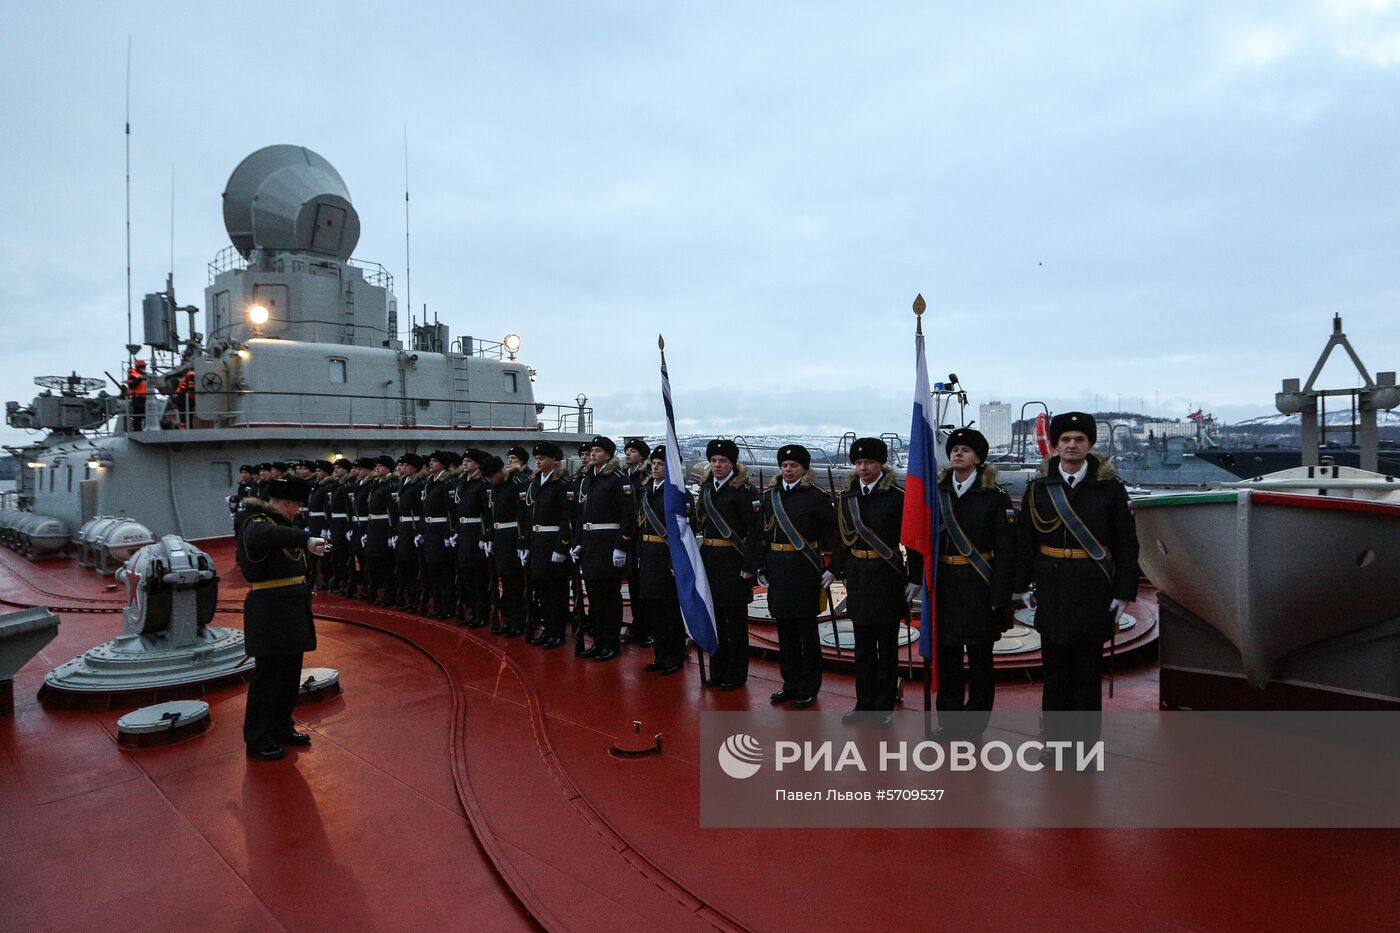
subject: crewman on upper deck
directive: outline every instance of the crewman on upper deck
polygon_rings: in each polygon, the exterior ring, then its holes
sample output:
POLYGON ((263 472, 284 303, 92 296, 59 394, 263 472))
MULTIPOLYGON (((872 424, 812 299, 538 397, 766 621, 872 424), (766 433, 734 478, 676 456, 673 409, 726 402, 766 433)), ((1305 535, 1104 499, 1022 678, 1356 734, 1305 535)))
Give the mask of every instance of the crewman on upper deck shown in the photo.
POLYGON ((128 429, 132 431, 143 431, 144 427, 148 389, 148 382, 146 374, 147 362, 143 359, 137 358, 133 363, 126 380, 126 390, 129 418, 128 429))

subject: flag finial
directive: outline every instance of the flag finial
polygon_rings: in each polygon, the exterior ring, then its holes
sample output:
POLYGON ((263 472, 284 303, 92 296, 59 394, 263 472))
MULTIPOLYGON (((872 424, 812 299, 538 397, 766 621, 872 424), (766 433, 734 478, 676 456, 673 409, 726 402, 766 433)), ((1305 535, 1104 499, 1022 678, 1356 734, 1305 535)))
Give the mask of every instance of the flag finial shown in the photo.
POLYGON ((665 365, 664 344, 664 336, 659 334, 658 337, 658 347, 660 351, 662 364, 665 365))
POLYGON ((922 334, 921 317, 926 309, 926 303, 921 293, 918 293, 913 303, 912 308, 916 316, 916 333, 922 334))

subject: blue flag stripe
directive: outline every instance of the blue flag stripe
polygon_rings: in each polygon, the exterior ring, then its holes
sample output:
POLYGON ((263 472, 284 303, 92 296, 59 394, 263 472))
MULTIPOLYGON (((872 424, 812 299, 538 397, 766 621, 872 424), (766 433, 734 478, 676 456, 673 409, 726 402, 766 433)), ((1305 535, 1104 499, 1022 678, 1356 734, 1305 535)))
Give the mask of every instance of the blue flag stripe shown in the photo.
POLYGON ((690 528, 683 489, 684 475, 676 433, 668 370, 664 362, 661 368, 662 392, 666 416, 666 457, 667 473, 663 488, 663 516, 683 621, 690 636, 703 650, 712 655, 717 649, 718 643, 713 600, 696 539, 690 528))

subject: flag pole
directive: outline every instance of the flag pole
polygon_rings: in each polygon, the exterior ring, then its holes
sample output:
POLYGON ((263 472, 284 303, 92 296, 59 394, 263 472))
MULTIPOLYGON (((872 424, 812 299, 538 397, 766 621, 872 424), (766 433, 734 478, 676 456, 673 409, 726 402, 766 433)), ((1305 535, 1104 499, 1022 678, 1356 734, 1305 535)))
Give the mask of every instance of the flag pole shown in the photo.
MULTIPOLYGON (((701 692, 704 693, 706 675, 705 658, 705 648, 690 637, 687 638, 695 645, 701 692)), ((664 335, 658 334, 658 346, 662 371, 666 373, 666 360, 664 350, 664 335)), ((683 485, 683 477, 676 479, 683 485)))
MULTIPOLYGON (((933 554, 923 555, 925 566, 925 579, 923 595, 929 598, 921 602, 921 627, 929 625, 932 612, 937 611, 929 603, 933 602, 933 593, 928 585, 932 575, 936 574, 936 565, 933 554)), ((923 658, 923 678, 924 712, 930 712, 932 708, 932 658, 927 656, 923 658)), ((920 292, 913 302, 912 309, 916 317, 916 336, 922 336, 922 315, 926 310, 926 303, 920 292)), ((930 638, 930 652, 936 651, 936 646, 930 638)), ((940 532, 936 528, 931 530, 934 537, 940 532)))

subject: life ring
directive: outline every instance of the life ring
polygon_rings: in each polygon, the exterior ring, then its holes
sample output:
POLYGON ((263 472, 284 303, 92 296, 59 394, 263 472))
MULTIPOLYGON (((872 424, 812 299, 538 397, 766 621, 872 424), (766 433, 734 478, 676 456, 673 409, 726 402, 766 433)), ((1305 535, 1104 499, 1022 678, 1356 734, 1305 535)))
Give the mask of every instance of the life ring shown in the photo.
POLYGON ((1035 442, 1041 458, 1047 457, 1053 452, 1049 437, 1049 425, 1050 419, 1047 413, 1043 412, 1037 415, 1035 422, 1035 442))

